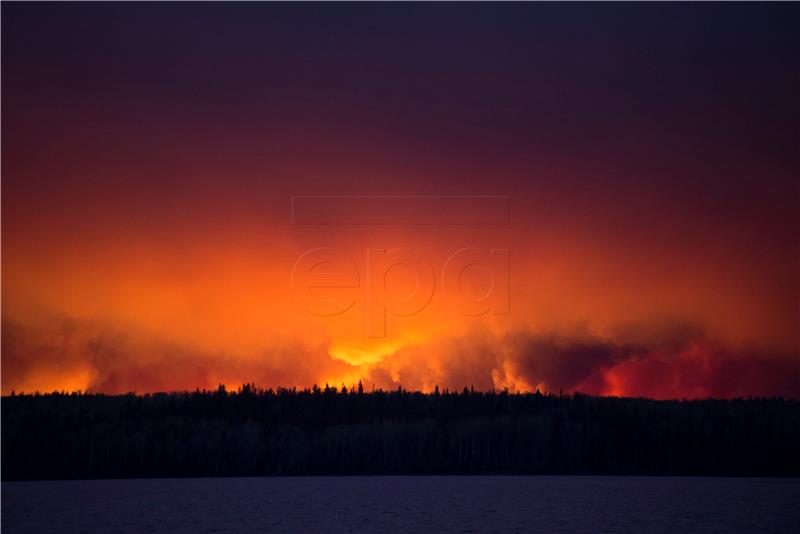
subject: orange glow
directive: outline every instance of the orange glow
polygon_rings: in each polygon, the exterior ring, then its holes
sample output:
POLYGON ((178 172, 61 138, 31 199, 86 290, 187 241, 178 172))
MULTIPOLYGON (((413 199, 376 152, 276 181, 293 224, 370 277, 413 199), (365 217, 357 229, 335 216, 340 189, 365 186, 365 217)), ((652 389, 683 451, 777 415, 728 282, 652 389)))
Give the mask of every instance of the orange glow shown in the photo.
MULTIPOLYGON (((364 280, 367 245, 417 247, 439 271, 454 244, 489 247, 498 242, 512 250, 510 313, 465 316, 443 296, 439 282, 427 307, 408 316, 387 315, 387 337, 369 338, 366 329, 366 287, 346 288, 355 302, 345 313, 328 317, 313 315, 293 297, 289 279, 293 264, 304 249, 294 243, 325 244, 316 228, 309 239, 287 224, 265 235, 247 236, 245 241, 269 243, 263 250, 209 243, 153 242, 146 247, 110 242, 100 236, 50 243, 45 257, 7 241, 4 259, 4 390, 91 389, 114 392, 180 388, 214 388, 219 381, 232 385, 253 381, 262 386, 352 385, 360 380, 369 386, 419 389, 475 387, 520 390, 576 388, 595 393, 703 396, 711 392, 707 376, 692 385, 681 372, 698 373, 695 343, 714 340, 733 351, 755 347, 786 359, 796 341, 792 328, 780 329, 781 315, 762 312, 775 309, 757 278, 744 287, 737 286, 741 273, 703 268, 710 259, 700 252, 687 270, 687 255, 676 261, 669 251, 643 265, 634 257, 639 254, 583 241, 577 236, 533 236, 513 226, 502 228, 497 238, 472 230, 435 229, 420 240, 399 230, 333 232, 332 237, 353 260, 364 280), (659 355, 627 354, 588 364, 589 369, 565 376, 519 361, 520 343, 515 337, 556 335, 560 350, 569 352, 570 342, 632 344, 659 355), (640 377, 654 369, 655 357, 675 373, 675 384, 640 387, 640 377), (699 332, 671 334, 672 324, 692 324, 699 332), (38 349, 37 360, 29 365, 14 364, 38 349)), ((402 294, 408 293, 409 280, 386 278, 402 294)), ((229 228, 230 235, 246 236, 246 229, 229 228)))
POLYGON ((205 388, 254 382, 261 387, 363 384, 368 387, 582 390, 591 394, 665 396, 800 395, 800 276, 796 72, 795 30, 773 11, 741 22, 715 18, 715 38, 691 18, 676 17, 667 25, 595 25, 575 34, 571 13, 511 6, 466 8, 459 17, 408 13, 397 19, 369 10, 341 25, 299 7, 270 7, 198 12, 192 16, 87 16, 93 7, 64 7, 64 17, 40 16, 35 6, 4 9, 2 223, 2 391, 69 389, 115 392, 205 388), (315 248, 336 250, 333 258, 299 261, 315 248), (295 207, 298 196, 315 199, 295 207))

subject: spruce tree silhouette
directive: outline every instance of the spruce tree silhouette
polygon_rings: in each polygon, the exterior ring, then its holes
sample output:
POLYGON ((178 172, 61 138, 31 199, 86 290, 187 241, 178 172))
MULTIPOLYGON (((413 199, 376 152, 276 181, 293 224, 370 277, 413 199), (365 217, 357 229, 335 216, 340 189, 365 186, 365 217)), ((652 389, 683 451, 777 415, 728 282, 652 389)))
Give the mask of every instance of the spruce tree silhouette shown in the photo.
POLYGON ((431 395, 404 390, 366 392, 360 381, 356 391, 328 385, 309 389, 259 389, 251 383, 229 392, 222 383, 215 391, 108 396, 88 393, 16 394, 2 399, 2 475, 4 480, 31 479, 300 474, 629 474, 800 475, 800 402, 778 399, 671 401, 536 393, 482 392, 466 387, 459 393, 436 387, 431 395))

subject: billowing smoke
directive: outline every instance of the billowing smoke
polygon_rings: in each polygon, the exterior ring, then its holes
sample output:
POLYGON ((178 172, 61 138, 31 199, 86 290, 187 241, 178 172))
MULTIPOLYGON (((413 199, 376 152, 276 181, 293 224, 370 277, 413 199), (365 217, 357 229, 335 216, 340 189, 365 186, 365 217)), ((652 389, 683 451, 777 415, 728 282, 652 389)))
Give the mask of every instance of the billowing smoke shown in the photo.
POLYGON ((2 324, 3 372, 3 392, 18 391, 77 389, 114 393, 214 388, 219 382, 234 386, 251 381, 262 387, 305 387, 325 383, 350 386, 360 380, 369 388, 424 390, 473 388, 477 390, 508 389, 512 391, 580 391, 591 394, 679 398, 770 396, 800 397, 800 365, 796 355, 764 353, 750 349, 735 349, 708 338, 697 325, 674 323, 659 327, 626 325, 602 337, 580 328, 565 332, 518 331, 502 334, 482 331, 455 338, 437 340, 426 344, 405 346, 376 363, 352 365, 330 356, 327 342, 308 347, 301 342, 270 340, 262 353, 249 355, 204 351, 198 348, 139 336, 135 337, 95 324, 63 319, 35 328, 7 320, 2 324))

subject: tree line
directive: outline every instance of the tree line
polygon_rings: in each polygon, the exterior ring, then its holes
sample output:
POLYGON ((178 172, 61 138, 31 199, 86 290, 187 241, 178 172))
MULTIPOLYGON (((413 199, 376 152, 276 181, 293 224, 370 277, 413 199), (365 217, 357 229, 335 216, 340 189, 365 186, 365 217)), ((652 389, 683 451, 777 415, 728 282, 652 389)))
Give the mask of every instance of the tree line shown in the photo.
POLYGON ((2 398, 2 476, 4 480, 152 477, 343 474, 571 474, 800 476, 800 402, 778 398, 672 401, 562 394, 459 391, 437 391, 427 394, 402 390, 365 392, 363 388, 259 389, 249 383, 232 392, 225 390, 146 394, 107 395, 86 393, 14 394, 2 398))

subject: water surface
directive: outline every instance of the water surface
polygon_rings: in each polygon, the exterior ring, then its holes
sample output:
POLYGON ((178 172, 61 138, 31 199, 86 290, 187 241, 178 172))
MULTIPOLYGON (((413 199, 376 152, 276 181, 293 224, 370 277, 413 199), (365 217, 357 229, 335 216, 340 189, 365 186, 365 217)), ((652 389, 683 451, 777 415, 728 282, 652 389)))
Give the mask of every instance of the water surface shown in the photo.
POLYGON ((474 476, 465 477, 361 477, 231 478, 16 482, 2 483, 2 528, 5 533, 92 532, 143 532, 164 531, 186 533, 272 532, 374 532, 391 531, 514 532, 800 532, 800 479, 637 477, 532 477, 474 476))

